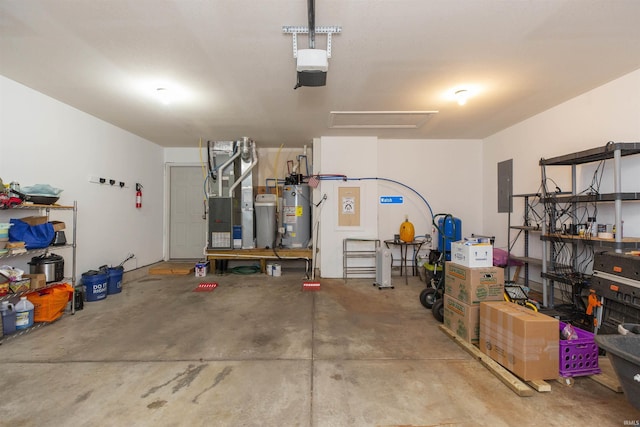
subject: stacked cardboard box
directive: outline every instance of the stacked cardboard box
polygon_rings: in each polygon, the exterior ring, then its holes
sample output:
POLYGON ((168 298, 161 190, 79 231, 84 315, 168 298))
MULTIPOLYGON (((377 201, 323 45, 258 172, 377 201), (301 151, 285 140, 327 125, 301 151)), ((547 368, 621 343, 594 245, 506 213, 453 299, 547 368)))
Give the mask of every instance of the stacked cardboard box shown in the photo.
POLYGON ((475 239, 467 239, 451 243, 451 260, 458 264, 469 267, 489 267, 493 266, 493 246, 487 242, 480 242, 475 239))
POLYGON ((504 292, 504 270, 499 267, 469 267, 452 262, 446 262, 445 267, 444 325, 461 338, 470 343, 478 344, 480 336, 480 316, 479 303, 486 301, 502 301, 504 292))
POLYGON ((534 311, 513 303, 504 302, 484 302, 480 304, 480 350, 524 380, 541 380, 557 378, 559 373, 559 321, 552 317, 534 311))

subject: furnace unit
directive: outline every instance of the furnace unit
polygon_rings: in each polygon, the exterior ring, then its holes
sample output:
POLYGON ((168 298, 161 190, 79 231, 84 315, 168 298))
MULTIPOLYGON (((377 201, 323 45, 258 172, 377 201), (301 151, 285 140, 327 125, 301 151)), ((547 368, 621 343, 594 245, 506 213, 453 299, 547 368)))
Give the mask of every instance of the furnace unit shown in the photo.
POLYGON ((253 197, 254 189, 257 185, 257 174, 252 172, 258 160, 254 141, 245 137, 238 141, 218 141, 210 142, 208 146, 209 174, 209 185, 207 191, 209 212, 208 229, 208 249, 226 249, 241 248, 246 249, 255 248, 255 229, 253 203, 253 197))

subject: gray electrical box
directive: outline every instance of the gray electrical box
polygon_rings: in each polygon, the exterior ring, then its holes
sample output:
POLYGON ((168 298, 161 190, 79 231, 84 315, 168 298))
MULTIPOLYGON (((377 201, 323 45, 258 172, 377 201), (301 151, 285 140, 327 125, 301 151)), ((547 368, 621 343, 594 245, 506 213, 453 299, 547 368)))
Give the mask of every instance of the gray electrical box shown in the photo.
POLYGON ((498 164, 497 172, 498 182, 498 213, 507 213, 513 211, 511 199, 513 192, 513 185, 512 181, 513 177, 513 158, 499 163, 498 164))

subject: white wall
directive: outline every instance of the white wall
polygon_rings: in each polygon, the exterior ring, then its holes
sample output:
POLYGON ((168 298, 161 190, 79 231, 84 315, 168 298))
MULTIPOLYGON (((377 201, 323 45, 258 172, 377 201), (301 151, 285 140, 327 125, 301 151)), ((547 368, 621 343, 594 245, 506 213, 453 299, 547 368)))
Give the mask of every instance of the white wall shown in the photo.
MULTIPOLYGON (((66 205, 78 201, 77 274, 104 265, 117 265, 131 252, 137 257, 125 265, 127 270, 162 260, 163 222, 163 149, 159 146, 6 78, 0 76, 0 176, 5 182, 18 181, 23 187, 39 183, 45 183, 64 190, 58 203, 66 205), (121 189, 89 183, 88 176, 99 176, 124 181, 129 188, 121 189), (135 182, 143 184, 143 208, 135 209, 135 182)), ((20 268, 28 268, 29 256, 1 260, 20 268)), ((71 251, 65 248, 58 253, 65 257, 65 274, 71 275, 71 251)), ((29 211, 0 211, 1 218, 26 216, 35 212, 29 211)), ((61 211, 61 219, 70 224, 72 215, 61 211)), ((71 232, 68 226, 66 237, 71 240, 71 232)))
MULTIPOLYGON (((320 276, 334 278, 343 277, 343 239, 348 238, 374 239, 378 238, 377 221, 377 184, 373 181, 358 181, 322 180, 319 187, 319 194, 328 196, 320 208, 319 239, 320 276), (340 226, 338 219, 338 211, 340 206, 339 193, 339 187, 356 187, 360 189, 360 226, 340 226)), ((377 141, 375 137, 354 137, 350 138, 336 137, 321 137, 319 143, 320 149, 315 152, 320 154, 320 159, 316 158, 317 173, 326 175, 333 174, 343 174, 351 178, 377 176, 377 149, 371 149, 377 147, 377 141)))
MULTIPOLYGON (((401 222, 408 215, 416 230, 416 235, 432 234, 431 214, 450 213, 463 220, 463 234, 482 233, 482 164, 479 160, 482 156, 482 142, 478 140, 379 140, 374 137, 321 137, 318 147, 314 147, 316 160, 314 166, 316 174, 340 174, 348 176, 348 181, 322 181, 320 191, 314 195, 316 201, 321 194, 327 194, 327 200, 323 203, 320 216, 320 273, 322 277, 342 277, 343 253, 343 238, 363 238, 390 239, 399 232, 401 222), (337 195, 339 186, 361 187, 362 225, 358 227, 339 227, 337 221, 338 200, 337 195), (404 203, 395 205, 379 205, 380 195, 404 196, 404 203), (393 181, 377 180, 372 178, 385 178, 393 181), (431 206, 432 213, 422 198, 431 206)), ((394 248, 394 258, 399 259, 398 249, 394 248)))
MULTIPOLYGON (((513 159, 513 194, 536 193, 541 185, 540 158, 548 158, 587 149, 604 146, 608 141, 625 142, 640 142, 640 69, 629 74, 568 101, 487 138, 484 144, 484 181, 483 192, 484 230, 497 236, 496 246, 506 248, 507 242, 507 214, 497 214, 497 163, 509 159, 513 159)), ((623 191, 640 191, 640 155, 623 158, 623 191)), ((627 236, 640 236, 640 203, 623 204, 624 231, 627 236)), ((563 191, 570 191, 568 167, 547 167, 547 175, 555 180, 563 191)), ((591 180, 595 165, 588 165, 578 172, 579 180, 578 191, 585 189, 591 180)), ((613 188, 611 174, 614 162, 607 161, 600 192, 611 192, 613 188)), ((613 222, 613 212, 611 204, 600 204, 598 208, 598 222, 613 222)), ((521 218, 522 210, 518 201, 514 199, 514 218, 521 218)))
POLYGON ((387 239, 398 233, 401 224, 406 214, 414 225, 417 235, 432 234, 431 215, 446 213, 461 219, 463 236, 483 233, 482 212, 479 208, 482 204, 482 161, 482 140, 392 140, 378 140, 378 176, 392 179, 410 187, 419 193, 431 207, 431 213, 422 199, 413 192, 395 183, 379 182, 380 195, 398 193, 405 196, 405 205, 385 205, 379 207, 379 227, 380 235, 387 239))

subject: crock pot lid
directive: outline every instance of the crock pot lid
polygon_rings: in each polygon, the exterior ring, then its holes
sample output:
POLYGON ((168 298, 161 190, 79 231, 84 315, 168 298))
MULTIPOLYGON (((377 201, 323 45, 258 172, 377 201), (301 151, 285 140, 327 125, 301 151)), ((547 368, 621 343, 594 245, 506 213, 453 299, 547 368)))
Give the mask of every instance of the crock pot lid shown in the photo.
POLYGON ((32 258, 31 263, 39 264, 40 263, 48 263, 62 261, 64 257, 52 253, 47 255, 45 254, 35 257, 32 258))

